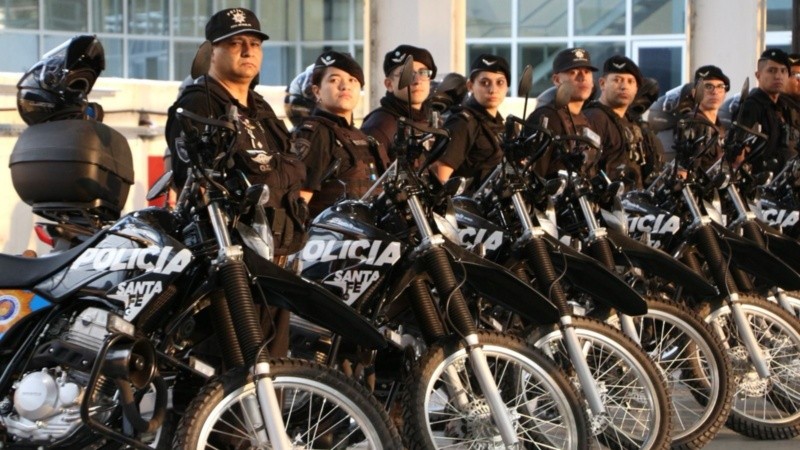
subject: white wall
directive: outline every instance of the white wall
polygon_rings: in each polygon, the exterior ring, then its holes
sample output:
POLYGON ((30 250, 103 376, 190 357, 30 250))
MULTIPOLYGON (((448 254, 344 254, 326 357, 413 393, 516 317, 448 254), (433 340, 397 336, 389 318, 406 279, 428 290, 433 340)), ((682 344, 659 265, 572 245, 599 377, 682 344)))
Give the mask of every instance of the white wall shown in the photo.
POLYGON ((466 50, 465 46, 466 26, 466 0, 411 1, 407 0, 369 0, 368 20, 365 20, 365 36, 370 37, 364 45, 369 67, 368 77, 369 101, 373 108, 378 106, 380 98, 385 94, 383 66, 384 54, 402 44, 411 45, 424 48, 431 52, 438 69, 437 78, 454 71, 461 71, 465 66, 466 50))
POLYGON ((690 13, 688 34, 690 70, 688 78, 691 82, 695 70, 704 65, 717 65, 731 80, 731 90, 729 95, 739 92, 746 77, 750 78, 750 86, 754 88, 757 84, 754 76, 757 60, 764 48, 766 24, 766 0, 690 0, 689 9, 690 13))

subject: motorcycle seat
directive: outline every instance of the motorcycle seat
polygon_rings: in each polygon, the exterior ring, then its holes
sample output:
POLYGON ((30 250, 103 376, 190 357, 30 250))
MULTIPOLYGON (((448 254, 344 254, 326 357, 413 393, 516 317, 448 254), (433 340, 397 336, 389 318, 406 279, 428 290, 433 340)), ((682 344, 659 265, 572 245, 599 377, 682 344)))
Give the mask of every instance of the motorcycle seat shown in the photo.
POLYGON ((31 289, 50 275, 72 263, 84 250, 92 245, 104 233, 98 233, 83 243, 73 248, 63 252, 35 258, 0 254, 0 289, 31 289))

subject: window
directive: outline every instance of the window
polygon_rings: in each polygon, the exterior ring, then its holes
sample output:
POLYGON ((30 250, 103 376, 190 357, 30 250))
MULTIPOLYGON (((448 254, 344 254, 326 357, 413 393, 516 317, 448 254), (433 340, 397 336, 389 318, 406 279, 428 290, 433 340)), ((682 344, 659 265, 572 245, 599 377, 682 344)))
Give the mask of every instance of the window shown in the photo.
POLYGON ((767 0, 767 32, 784 31, 792 31, 792 0, 767 0))
POLYGON ((187 75, 196 50, 204 39, 206 22, 215 11, 231 7, 245 7, 254 11, 261 21, 261 27, 271 38, 264 43, 264 64, 260 82, 276 85, 286 85, 324 50, 329 48, 353 53, 358 60, 363 61, 363 0, 2 0, 0 4, 0 45, 21 50, 15 58, 0 62, 0 70, 25 71, 46 52, 78 33, 96 34, 104 47, 107 64, 105 75, 164 80, 183 80, 187 75))
POLYGON ((552 86, 551 75, 553 59, 558 52, 566 48, 581 46, 590 52, 593 65, 601 69, 604 60, 615 54, 623 54, 640 63, 646 76, 652 76, 648 71, 657 69, 659 81, 679 84, 683 68, 684 44, 679 44, 676 50, 674 43, 685 41, 685 0, 467 0, 467 64, 471 63, 470 57, 482 51, 494 51, 503 56, 509 55, 513 86, 524 66, 530 64, 534 69, 532 95, 537 95, 552 86), (650 59, 657 53, 656 48, 662 48, 669 63, 663 68, 650 59), (633 49, 641 47, 649 50, 638 52, 633 49), (638 61, 639 56, 646 60, 638 61))
POLYGON ((39 4, 38 0, 5 0, 0 5, 0 28, 9 29, 37 29, 39 25, 39 4))

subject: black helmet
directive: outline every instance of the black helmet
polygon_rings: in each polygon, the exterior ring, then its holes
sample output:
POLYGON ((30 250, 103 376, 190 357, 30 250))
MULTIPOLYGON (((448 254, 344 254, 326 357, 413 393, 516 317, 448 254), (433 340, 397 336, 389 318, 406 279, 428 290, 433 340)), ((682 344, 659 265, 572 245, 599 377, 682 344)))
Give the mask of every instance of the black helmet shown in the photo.
POLYGON ((637 91, 635 98, 632 103, 628 108, 628 112, 633 116, 637 118, 644 114, 657 99, 659 95, 659 85, 657 80, 653 78, 648 77, 643 80, 642 84, 637 91))
POLYGON ((467 80, 463 75, 453 72, 446 75, 441 82, 437 83, 434 88, 432 81, 431 94, 428 100, 432 108, 439 111, 445 111, 454 106, 460 105, 464 99, 468 91, 466 84, 467 80))
POLYGON ((284 108, 287 116, 293 125, 297 126, 303 118, 309 116, 315 105, 314 97, 311 91, 311 77, 315 65, 311 63, 304 71, 299 74, 292 80, 287 88, 284 103, 284 108))
POLYGON ((555 100, 556 93, 557 89, 556 86, 551 86, 541 93, 536 99, 536 108, 550 104, 552 104, 555 100))
POLYGON ((100 73, 105 67, 105 63, 103 47, 94 36, 82 35, 72 38, 46 54, 24 74, 18 83, 17 106, 21 117, 28 125, 56 120, 84 118, 88 102, 87 97, 100 73))
POLYGON ((688 83, 669 90, 662 96, 657 99, 649 108, 648 120, 652 129, 656 132, 660 132, 666 130, 674 128, 680 116, 692 110, 694 104, 693 85, 688 83))

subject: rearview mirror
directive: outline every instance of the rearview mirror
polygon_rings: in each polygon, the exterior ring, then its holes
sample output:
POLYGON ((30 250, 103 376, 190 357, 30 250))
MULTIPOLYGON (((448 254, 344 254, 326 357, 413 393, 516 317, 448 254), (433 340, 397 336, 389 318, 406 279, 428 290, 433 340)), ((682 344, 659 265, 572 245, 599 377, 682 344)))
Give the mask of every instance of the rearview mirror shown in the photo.
POLYGON ((533 81, 532 78, 533 70, 531 65, 526 65, 520 77, 517 93, 517 97, 527 97, 528 94, 532 86, 533 81))
POLYGON ((412 55, 407 55, 403 64, 400 74, 398 82, 398 89, 405 89, 413 83, 414 79, 414 73, 413 64, 414 60, 412 55))
POLYGON ((560 84, 556 91, 554 104, 557 109, 560 109, 568 105, 571 99, 572 95, 572 86, 565 83, 560 84))

